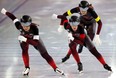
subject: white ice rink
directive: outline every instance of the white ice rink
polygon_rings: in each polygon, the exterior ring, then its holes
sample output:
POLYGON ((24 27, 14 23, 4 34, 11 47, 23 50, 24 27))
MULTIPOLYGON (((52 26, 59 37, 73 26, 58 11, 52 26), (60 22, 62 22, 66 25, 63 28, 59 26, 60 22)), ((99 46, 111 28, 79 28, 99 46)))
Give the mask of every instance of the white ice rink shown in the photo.
MULTIPOLYGON (((98 46, 96 46, 98 50, 103 56, 106 62, 112 67, 113 73, 108 73, 94 56, 85 48, 84 49, 82 53, 80 55, 81 60, 83 64, 84 72, 83 74, 79 74, 77 68, 78 68, 76 63, 72 56, 71 56, 69 60, 64 63, 61 63, 61 59, 66 55, 68 49, 67 34, 65 31, 62 33, 58 33, 57 29, 60 22, 60 20, 53 20, 51 17, 52 13, 61 14, 70 9, 77 6, 80 0, 0 0, 0 9, 5 8, 9 11, 16 15, 19 18, 24 14, 30 15, 33 19, 33 23, 34 22, 40 25, 40 35, 43 40, 46 47, 49 53, 53 58, 60 69, 65 70, 63 71, 67 74, 66 75, 65 77, 58 74, 53 71, 53 70, 47 63, 40 55, 31 45, 29 50, 30 58, 30 66, 31 68, 29 78, 112 78, 116 78, 116 40, 115 42, 116 36, 116 0, 87 0, 91 3, 92 3, 96 11, 101 18, 103 25, 102 30, 100 34, 100 37, 102 41, 102 45, 98 46)), ((11 20, 4 15, 0 13, 0 78, 28 78, 22 75, 22 70, 23 72, 24 67, 21 55, 21 51, 17 38, 19 33, 16 29, 11 20)))

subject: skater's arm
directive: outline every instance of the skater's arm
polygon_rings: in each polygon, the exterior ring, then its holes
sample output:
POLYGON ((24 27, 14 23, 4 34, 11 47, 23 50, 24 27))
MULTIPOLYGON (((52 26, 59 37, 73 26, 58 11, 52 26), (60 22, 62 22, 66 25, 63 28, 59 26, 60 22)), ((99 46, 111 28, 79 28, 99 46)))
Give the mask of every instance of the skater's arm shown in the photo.
POLYGON ((66 16, 62 15, 58 15, 54 14, 53 13, 52 18, 56 19, 55 18, 61 19, 62 21, 62 27, 66 29, 67 29, 68 25, 69 27, 68 18, 67 20, 66 16))
POLYGON ((74 7, 76 8, 71 8, 73 9, 69 10, 62 15, 66 16, 69 16, 73 14, 74 13, 78 13, 79 11, 79 7, 74 7))
POLYGON ((98 23, 97 33, 95 34, 99 35, 102 27, 102 21, 100 20, 96 23, 98 23))
POLYGON ((89 9, 89 10, 94 18, 95 18, 95 20, 98 24, 98 26, 96 34, 99 35, 102 27, 102 23, 101 19, 93 9, 89 9))
POLYGON ((19 37, 18 35, 18 40, 21 42, 25 42, 32 45, 37 46, 38 44, 38 40, 37 39, 33 39, 27 38, 21 35, 19 37))
POLYGON ((34 31, 33 40, 39 40, 39 29, 36 24, 33 28, 34 31))
POLYGON ((6 15, 12 20, 18 30, 20 28, 21 24, 17 18, 11 13, 7 11, 7 10, 3 8, 1 11, 2 14, 6 15))

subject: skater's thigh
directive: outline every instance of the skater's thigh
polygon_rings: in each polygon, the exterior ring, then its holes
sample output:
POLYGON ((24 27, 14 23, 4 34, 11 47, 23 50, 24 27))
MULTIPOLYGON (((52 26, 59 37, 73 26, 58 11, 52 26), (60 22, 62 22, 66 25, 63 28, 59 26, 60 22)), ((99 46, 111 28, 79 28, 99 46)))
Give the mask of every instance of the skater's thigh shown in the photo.
POLYGON ((85 39, 85 43, 84 41, 85 45, 85 47, 86 47, 90 50, 94 47, 95 47, 91 40, 89 36, 87 35, 85 39))
POLYGON ((38 46, 34 46, 34 48, 40 52, 40 54, 48 53, 47 52, 46 47, 45 47, 43 42, 40 38, 37 42, 38 42, 38 46))
POLYGON ((20 46, 22 50, 23 51, 27 51, 29 47, 29 44, 25 42, 20 42, 20 46))

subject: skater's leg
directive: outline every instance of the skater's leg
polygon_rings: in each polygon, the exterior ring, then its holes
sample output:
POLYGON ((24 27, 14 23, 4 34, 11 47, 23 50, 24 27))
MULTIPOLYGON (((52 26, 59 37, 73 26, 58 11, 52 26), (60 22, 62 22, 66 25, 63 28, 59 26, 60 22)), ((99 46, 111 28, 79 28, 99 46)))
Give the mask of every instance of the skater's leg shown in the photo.
POLYGON ((54 70, 54 71, 60 73, 58 74, 64 75, 64 72, 57 67, 55 61, 53 59, 48 53, 41 39, 38 41, 39 46, 38 44, 38 46, 34 46, 35 49, 39 51, 41 55, 47 62, 54 70))
POLYGON ((97 51, 95 47, 93 48, 90 50, 89 50, 99 61, 102 65, 105 65, 106 63, 104 60, 103 56, 97 51))
POLYGON ((35 49, 39 51, 41 55, 48 63, 53 69, 56 69, 57 67, 54 61, 50 55, 48 53, 44 45, 44 44, 41 39, 38 41, 37 40, 38 46, 34 46, 35 49))
POLYGON ((85 42, 86 46, 89 50, 98 60, 104 67, 106 70, 111 71, 112 71, 110 66, 107 65, 103 57, 97 50, 93 44, 90 38, 87 36, 85 42))
POLYGON ((20 43, 20 44, 22 51, 22 56, 25 67, 24 71, 21 73, 24 75, 28 75, 30 70, 29 62, 29 58, 28 49, 29 45, 27 43, 23 42, 20 43))
POLYGON ((62 57, 62 62, 63 62, 67 61, 70 57, 71 53, 71 51, 70 48, 67 54, 63 59, 62 57))
POLYGON ((22 49, 22 56, 25 67, 29 67, 29 58, 28 49, 29 45, 27 43, 23 42, 21 43, 20 44, 20 45, 22 49))
POLYGON ((73 42, 69 44, 70 49, 73 56, 77 63, 81 62, 80 61, 80 59, 78 53, 76 49, 77 45, 77 44, 73 42))
POLYGON ((78 52, 79 53, 81 53, 83 49, 83 45, 79 45, 78 52))
POLYGON ((73 56, 77 63, 79 72, 80 74, 83 70, 83 67, 81 61, 80 63, 80 59, 77 51, 76 50, 77 44, 74 42, 73 42, 69 44, 69 46, 71 50, 73 56))
POLYGON ((112 71, 111 67, 107 65, 102 55, 97 51, 95 47, 89 51, 96 57, 106 70, 111 71, 112 71))

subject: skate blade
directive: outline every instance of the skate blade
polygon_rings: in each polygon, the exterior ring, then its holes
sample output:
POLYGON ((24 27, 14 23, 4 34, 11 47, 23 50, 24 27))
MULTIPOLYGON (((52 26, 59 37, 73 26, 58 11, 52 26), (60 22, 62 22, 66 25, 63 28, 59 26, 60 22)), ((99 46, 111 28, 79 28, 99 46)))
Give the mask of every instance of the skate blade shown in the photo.
POLYGON ((79 71, 79 74, 82 74, 83 72, 84 71, 79 71))
POLYGON ((108 71, 108 73, 113 73, 113 71, 108 71))
POLYGON ((79 74, 79 76, 82 76, 84 74, 83 71, 80 71, 79 74))
POLYGON ((65 73, 62 73, 63 76, 66 76, 65 73))
POLYGON ((64 73, 66 74, 64 74, 58 78, 69 78, 68 75, 69 74, 64 73))
POLYGON ((23 76, 28 76, 29 74, 28 72, 27 74, 23 74, 23 76))

